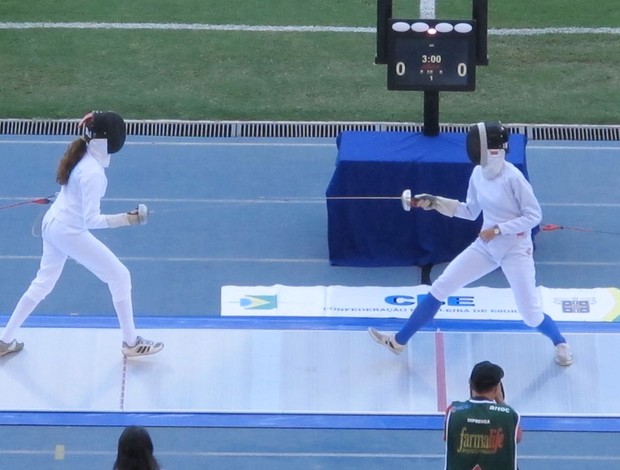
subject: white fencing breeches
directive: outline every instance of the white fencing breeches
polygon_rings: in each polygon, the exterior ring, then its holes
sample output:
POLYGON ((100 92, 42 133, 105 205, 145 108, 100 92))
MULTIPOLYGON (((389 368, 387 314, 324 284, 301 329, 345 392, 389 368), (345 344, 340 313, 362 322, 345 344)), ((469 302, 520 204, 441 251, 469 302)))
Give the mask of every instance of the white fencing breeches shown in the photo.
POLYGON ((542 303, 536 284, 532 242, 530 236, 520 235, 502 235, 485 244, 479 237, 452 261, 430 288, 430 293, 437 299, 443 302, 458 289, 462 288, 500 267, 505 275, 514 295, 516 305, 526 324, 531 327, 536 327, 540 325, 544 318, 542 303))
POLYGON ((87 230, 71 228, 54 219, 48 212, 44 218, 42 227, 43 251, 39 269, 35 278, 16 306, 3 332, 1 340, 7 342, 12 341, 17 330, 36 307, 53 289, 60 276, 68 257, 72 258, 92 272, 101 280, 107 284, 111 293, 115 310, 119 321, 124 342, 131 345, 135 343, 137 336, 134 323, 131 295, 131 279, 129 271, 111 251, 87 230))
POLYGON ((124 301, 131 297, 131 277, 129 271, 115 255, 111 250, 87 230, 68 227, 48 215, 44 218, 42 231, 43 243, 43 252, 39 269, 35 278, 24 295, 37 302, 42 301, 53 289, 59 278, 68 257, 70 257, 96 275, 99 279, 107 284, 114 302, 124 301))

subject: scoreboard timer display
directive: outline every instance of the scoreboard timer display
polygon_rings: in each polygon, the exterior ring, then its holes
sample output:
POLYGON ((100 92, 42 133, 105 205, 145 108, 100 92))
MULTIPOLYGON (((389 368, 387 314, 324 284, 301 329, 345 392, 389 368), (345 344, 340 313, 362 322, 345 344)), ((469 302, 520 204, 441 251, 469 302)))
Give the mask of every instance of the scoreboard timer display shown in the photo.
POLYGON ((476 51, 476 22, 462 20, 408 20, 390 19, 387 28, 387 90, 448 91, 475 91, 476 51))

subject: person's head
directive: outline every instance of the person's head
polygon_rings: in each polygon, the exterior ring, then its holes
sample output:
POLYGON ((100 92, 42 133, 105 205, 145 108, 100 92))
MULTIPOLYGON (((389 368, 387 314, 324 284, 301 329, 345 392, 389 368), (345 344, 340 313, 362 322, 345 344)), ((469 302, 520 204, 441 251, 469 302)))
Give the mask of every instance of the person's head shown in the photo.
POLYGON ((122 117, 115 112, 90 112, 83 117, 77 127, 85 129, 85 134, 70 144, 59 162, 56 174, 56 181, 62 185, 67 184, 71 173, 88 149, 93 156, 105 167, 109 166, 110 155, 119 151, 123 147, 126 137, 126 126, 122 117))
POLYGON ((117 458, 114 465, 113 470, 160 470, 160 466, 154 456, 154 447, 148 431, 144 428, 139 426, 127 426, 120 436, 118 442, 117 458))
POLYGON ((86 116, 92 117, 83 119, 81 124, 83 124, 91 140, 106 140, 107 144, 107 154, 113 154, 121 150, 125 142, 126 136, 126 126, 122 117, 118 114, 114 112, 103 112, 95 111, 86 116))
POLYGON ((466 136, 466 148, 469 159, 476 165, 480 165, 484 176, 488 179, 492 179, 500 173, 507 153, 509 148, 509 134, 507 129, 498 121, 489 121, 487 122, 482 122, 472 125, 466 136))
POLYGON ((472 395, 494 398, 497 394, 498 387, 501 387, 501 382, 504 375, 503 369, 499 366, 488 361, 484 361, 475 365, 471 373, 469 382, 472 395))

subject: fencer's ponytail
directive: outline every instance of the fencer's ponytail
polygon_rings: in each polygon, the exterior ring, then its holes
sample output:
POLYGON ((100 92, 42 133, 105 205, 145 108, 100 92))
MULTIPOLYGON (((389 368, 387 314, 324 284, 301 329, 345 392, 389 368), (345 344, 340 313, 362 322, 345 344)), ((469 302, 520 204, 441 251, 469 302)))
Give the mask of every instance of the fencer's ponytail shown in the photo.
POLYGON ((87 145, 87 141, 83 136, 71 143, 65 152, 58 165, 56 176, 56 180, 59 184, 64 185, 68 182, 70 174, 77 164, 82 158, 86 151, 87 145))

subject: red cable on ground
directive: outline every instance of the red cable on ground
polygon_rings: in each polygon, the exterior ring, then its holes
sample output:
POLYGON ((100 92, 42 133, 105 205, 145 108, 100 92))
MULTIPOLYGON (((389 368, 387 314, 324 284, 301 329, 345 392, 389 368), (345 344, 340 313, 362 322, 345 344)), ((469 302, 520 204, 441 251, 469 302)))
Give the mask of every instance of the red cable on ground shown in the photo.
POLYGON ((548 232, 562 230, 571 230, 585 232, 597 233, 615 235, 620 235, 620 233, 616 232, 603 231, 586 228, 575 227, 571 227, 563 226, 555 224, 540 224, 540 230, 544 232, 548 232))
POLYGON ((39 198, 12 204, 4 206, 0 206, 0 210, 3 210, 29 204, 50 204, 55 196, 48 196, 50 197, 39 198))

